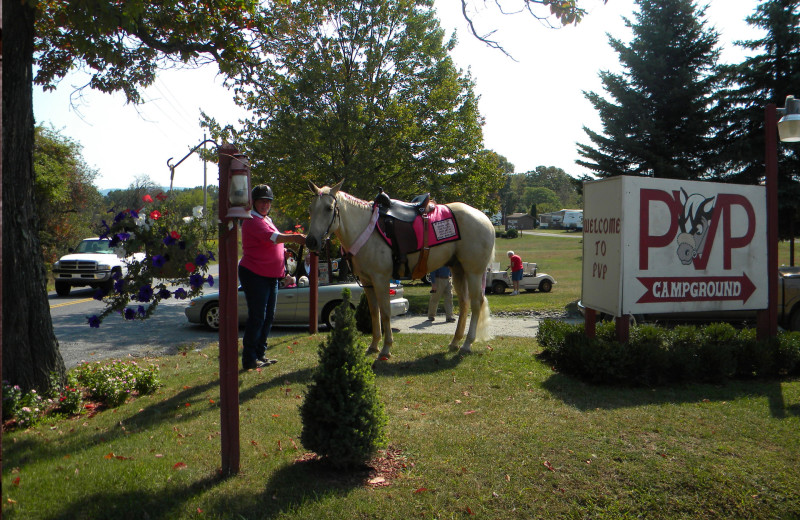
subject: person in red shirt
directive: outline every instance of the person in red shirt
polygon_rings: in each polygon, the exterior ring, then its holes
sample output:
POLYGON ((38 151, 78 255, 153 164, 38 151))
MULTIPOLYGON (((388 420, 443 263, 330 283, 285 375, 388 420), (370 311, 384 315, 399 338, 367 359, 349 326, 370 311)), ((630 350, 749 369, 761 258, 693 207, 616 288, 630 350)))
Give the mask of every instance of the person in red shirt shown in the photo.
POLYGON ((251 192, 253 207, 251 214, 252 218, 244 220, 242 224, 242 250, 243 254, 238 267, 239 280, 245 293, 248 310, 248 315, 243 340, 242 363, 244 369, 260 368, 277 362, 265 357, 268 339, 275 313, 279 283, 285 276, 285 258, 284 243, 305 244, 305 235, 280 233, 269 216, 273 197, 272 189, 267 185, 262 184, 254 187, 251 192))
POLYGON ((523 276, 523 263, 520 256, 515 254, 514 251, 508 251, 507 254, 510 260, 510 268, 512 272, 512 276, 511 276, 513 287, 512 295, 519 295, 519 286, 523 276))

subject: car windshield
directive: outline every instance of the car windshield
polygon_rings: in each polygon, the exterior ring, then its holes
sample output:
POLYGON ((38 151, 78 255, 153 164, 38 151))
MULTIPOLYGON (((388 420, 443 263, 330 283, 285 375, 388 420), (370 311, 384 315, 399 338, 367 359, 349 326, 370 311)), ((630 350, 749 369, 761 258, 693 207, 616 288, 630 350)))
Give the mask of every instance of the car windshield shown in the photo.
POLYGON ((114 251, 110 247, 110 240, 83 240, 78 246, 75 251, 77 253, 109 254, 114 254, 114 251))

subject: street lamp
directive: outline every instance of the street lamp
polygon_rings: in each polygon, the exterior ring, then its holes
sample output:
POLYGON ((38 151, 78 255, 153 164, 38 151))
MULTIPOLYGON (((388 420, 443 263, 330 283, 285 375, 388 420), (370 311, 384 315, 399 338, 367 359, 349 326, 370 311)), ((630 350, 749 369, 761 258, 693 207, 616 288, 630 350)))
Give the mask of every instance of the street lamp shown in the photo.
POLYGON ((251 218, 250 211, 252 206, 250 184, 250 172, 249 161, 245 155, 236 153, 233 157, 231 161, 229 173, 229 182, 228 199, 231 205, 225 218, 230 218, 247 219, 251 218))
POLYGON ((782 142, 796 142, 800 141, 800 100, 796 99, 790 94, 786 99, 784 109, 776 109, 778 113, 784 116, 777 122, 779 137, 782 142))
POLYGON ((768 279, 768 309, 759 312, 757 332, 759 340, 777 336, 778 261, 778 209, 777 166, 778 160, 776 132, 776 128, 782 142, 800 142, 800 101, 789 95, 786 99, 786 107, 778 108, 772 102, 765 107, 765 159, 767 202, 767 243, 768 279), (782 117, 780 121, 776 120, 779 113, 782 117))

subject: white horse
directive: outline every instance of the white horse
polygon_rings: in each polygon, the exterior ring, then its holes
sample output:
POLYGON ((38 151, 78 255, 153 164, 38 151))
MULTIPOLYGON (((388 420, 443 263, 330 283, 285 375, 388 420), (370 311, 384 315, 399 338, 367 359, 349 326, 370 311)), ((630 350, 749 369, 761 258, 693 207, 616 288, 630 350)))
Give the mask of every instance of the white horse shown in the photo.
MULTIPOLYGON (((318 251, 331 233, 337 236, 346 251, 350 252, 358 241, 362 243, 352 258, 354 272, 359 278, 366 292, 372 320, 372 340, 367 353, 377 353, 382 335, 383 345, 378 359, 388 360, 393 341, 390 319, 389 288, 393 268, 392 249, 375 230, 362 238, 362 234, 370 225, 373 212, 373 204, 354 197, 340 190, 343 180, 332 187, 319 188, 309 180, 309 186, 314 196, 310 206, 310 222, 306 244, 311 251, 318 251)), ((459 352, 470 353, 472 342, 488 340, 490 314, 488 302, 484 295, 487 265, 494 259, 495 231, 489 219, 483 212, 460 202, 447 204, 455 217, 460 234, 460 239, 433 246, 429 251, 426 270, 430 272, 444 265, 449 266, 452 272, 454 287, 457 292, 460 310, 455 333, 449 347, 455 351, 464 335, 468 304, 472 314, 469 330, 459 352)), ((408 253, 408 263, 413 268, 420 256, 420 252, 408 253)))

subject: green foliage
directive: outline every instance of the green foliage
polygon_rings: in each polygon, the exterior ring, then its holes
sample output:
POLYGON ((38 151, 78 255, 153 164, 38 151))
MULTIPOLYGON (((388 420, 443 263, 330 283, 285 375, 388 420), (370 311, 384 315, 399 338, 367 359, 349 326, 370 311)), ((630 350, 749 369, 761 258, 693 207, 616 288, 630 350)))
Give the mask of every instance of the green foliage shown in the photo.
POLYGON ((519 231, 513 228, 509 228, 511 229, 506 230, 504 234, 503 238, 513 239, 517 238, 519 235, 519 231))
POLYGON ((43 217, 38 219, 39 227, 38 233, 45 261, 51 263, 64 254, 69 246, 73 246, 81 240, 94 234, 93 223, 97 221, 100 212, 101 198, 99 193, 92 183, 97 173, 86 164, 81 154, 81 145, 51 128, 37 126, 35 130, 34 161, 35 182, 34 189, 37 211, 43 217))
POLYGON ((562 168, 539 166, 534 170, 521 174, 504 175, 505 182, 503 188, 499 192, 501 206, 506 214, 533 211, 532 206, 536 206, 535 216, 541 213, 556 211, 565 208, 579 208, 583 205, 579 190, 581 186, 580 182, 566 173, 562 168))
POLYGON ((2 388, 3 416, 3 420, 14 418, 18 427, 28 427, 34 425, 39 420, 45 409, 45 402, 39 393, 34 388, 26 393, 17 385, 12 385, 7 381, 3 381, 2 388))
POLYGON ((705 25, 703 8, 697 8, 693 0, 635 0, 639 8, 634 14, 635 21, 628 23, 634 35, 629 45, 609 35, 609 43, 617 53, 625 72, 619 73, 601 71, 600 76, 606 94, 591 92, 584 94, 599 114, 603 127, 602 133, 583 128, 594 145, 578 144, 579 153, 585 160, 576 161, 598 176, 633 175, 694 180, 707 178, 716 169, 717 129, 722 122, 719 110, 714 103, 714 94, 719 84, 715 66, 719 55, 717 33, 705 25))
POLYGON ((139 366, 136 362, 125 362, 116 360, 109 363, 91 363, 85 362, 76 368, 75 373, 77 380, 86 390, 88 396, 110 407, 115 407, 122 404, 135 393, 139 395, 144 395, 154 392, 160 385, 158 366, 150 365, 144 368, 139 366))
POLYGON ((382 447, 386 445, 386 427, 388 420, 375 385, 375 376, 365 354, 365 347, 359 343, 355 325, 354 311, 350 308, 350 292, 346 288, 343 292, 343 303, 334 311, 337 326, 331 333, 327 342, 319 345, 319 364, 300 410, 303 426, 301 437, 303 445, 337 466, 346 467, 356 466, 366 462, 382 447))
MULTIPOLYGON (((758 38, 735 43, 747 56, 741 63, 720 67, 727 83, 721 93, 726 125, 719 131, 722 136, 720 162, 726 166, 726 180, 747 184, 757 184, 764 174, 765 134, 764 130, 765 106, 770 102, 782 108, 787 94, 798 95, 797 86, 800 82, 800 0, 761 0, 747 21, 758 38)), ((800 153, 796 146, 778 146, 779 222, 779 234, 781 238, 792 238, 791 234, 800 224, 800 187, 796 174, 800 169, 800 153)))
POLYGON ((177 0, 154 2, 138 0, 115 2, 90 0, 79 2, 40 2, 36 20, 36 82, 48 90, 54 89, 59 80, 71 70, 82 66, 93 75, 87 86, 105 92, 123 91, 130 102, 142 102, 139 88, 153 83, 158 69, 176 63, 197 65, 213 59, 225 74, 258 61, 252 53, 252 39, 256 33, 270 34, 278 26, 271 17, 268 5, 262 6, 255 0, 238 0, 234 3, 222 0, 204 0, 188 4, 177 0))
POLYGON ((357 330, 365 334, 371 334, 372 330, 372 322, 366 292, 362 292, 359 302, 356 308, 355 317, 357 330))
POLYGON ((502 184, 503 162, 496 153, 483 149, 482 122, 472 79, 457 69, 448 55, 455 41, 446 41, 430 0, 368 0, 364 2, 297 2, 273 4, 273 14, 292 26, 293 36, 280 44, 267 35, 260 41, 264 54, 274 56, 274 66, 247 69, 233 79, 239 105, 253 113, 240 130, 224 127, 208 117, 205 122, 215 139, 237 142, 251 158, 254 180, 280 186, 282 206, 289 215, 299 219, 305 216, 308 179, 321 186, 345 179, 344 191, 371 201, 380 185, 394 198, 407 200, 425 191, 440 202, 462 201, 478 207, 494 206, 493 196, 502 184))
POLYGON ((614 322, 597 323, 595 338, 586 338, 583 325, 572 325, 556 320, 544 320, 540 325, 536 338, 543 350, 542 356, 558 369, 594 383, 634 386, 664 385, 679 382, 705 382, 720 383, 735 377, 773 377, 800 373, 800 332, 781 333, 775 340, 757 341, 753 329, 738 330, 728 323, 715 323, 700 327, 684 326, 667 329, 652 325, 635 326, 631 328, 629 342, 623 344, 616 341, 614 322))

